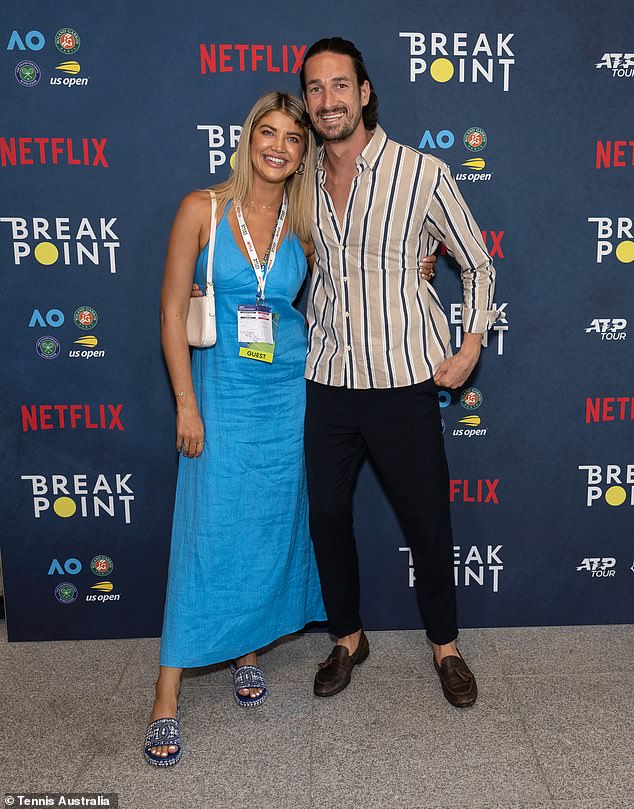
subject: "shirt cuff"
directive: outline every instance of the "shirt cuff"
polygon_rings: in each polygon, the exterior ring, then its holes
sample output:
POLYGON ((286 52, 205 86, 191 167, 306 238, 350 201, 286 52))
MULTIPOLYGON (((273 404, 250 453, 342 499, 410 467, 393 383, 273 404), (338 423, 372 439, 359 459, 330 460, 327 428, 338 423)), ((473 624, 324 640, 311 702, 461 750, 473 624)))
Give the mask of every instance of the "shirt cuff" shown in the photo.
POLYGON ((475 309, 462 305, 462 319, 463 331, 469 333, 485 333, 497 321, 505 322, 506 318, 506 312, 501 310, 491 310, 475 309))

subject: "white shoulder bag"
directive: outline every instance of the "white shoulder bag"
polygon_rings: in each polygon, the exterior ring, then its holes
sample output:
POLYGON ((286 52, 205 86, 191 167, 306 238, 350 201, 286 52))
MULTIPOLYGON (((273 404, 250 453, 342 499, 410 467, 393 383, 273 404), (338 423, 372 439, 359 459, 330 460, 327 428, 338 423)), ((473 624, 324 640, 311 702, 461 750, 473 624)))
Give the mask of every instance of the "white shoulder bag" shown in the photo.
POLYGON ((202 348, 216 345, 216 323, 214 286, 212 281, 214 248, 216 229, 216 198, 214 193, 210 191, 211 201, 211 218, 207 260, 205 294, 201 297, 191 297, 186 322, 186 330, 189 346, 202 348))

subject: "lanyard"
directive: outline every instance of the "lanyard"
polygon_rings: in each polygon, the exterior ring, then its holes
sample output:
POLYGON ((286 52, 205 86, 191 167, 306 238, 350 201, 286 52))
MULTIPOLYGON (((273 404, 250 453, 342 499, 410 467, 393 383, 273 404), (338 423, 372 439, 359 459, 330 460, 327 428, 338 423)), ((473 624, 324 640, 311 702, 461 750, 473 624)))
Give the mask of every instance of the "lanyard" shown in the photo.
POLYGON ((288 208, 288 198, 285 190, 270 244, 261 263, 258 257, 245 221, 243 215, 241 206, 236 204, 235 209, 243 241, 255 273, 258 284, 258 290, 256 296, 256 302, 259 306, 264 302, 266 281, 274 263, 281 233, 288 208))

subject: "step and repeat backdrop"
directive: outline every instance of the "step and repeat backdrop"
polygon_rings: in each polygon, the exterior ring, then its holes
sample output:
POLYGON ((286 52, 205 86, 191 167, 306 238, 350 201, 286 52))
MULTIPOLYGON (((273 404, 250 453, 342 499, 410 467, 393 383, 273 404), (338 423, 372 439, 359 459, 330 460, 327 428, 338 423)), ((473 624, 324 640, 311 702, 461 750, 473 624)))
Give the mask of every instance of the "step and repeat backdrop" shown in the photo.
MULTIPOLYGON (((634 198, 634 27, 629 3, 538 2, 526 4, 459 2, 437 6, 404 0, 396 4, 344 0, 321 7, 284 3, 266 11, 254 0, 230 7, 220 3, 108 3, 25 3, 4 2, 0 27, 0 273, 3 305, 2 466, 2 559, 10 641, 151 636, 160 634, 177 459, 174 447, 174 404, 160 349, 159 297, 168 232, 179 201, 188 192, 226 178, 245 115, 257 96, 274 88, 299 93, 298 72, 308 45, 322 36, 342 35, 360 46, 380 99, 380 122, 392 137, 447 161, 479 225, 498 272, 496 304, 506 315, 490 330, 478 369, 463 390, 439 392, 450 471, 460 623, 466 627, 632 622, 634 618, 634 360, 634 198)), ((410 552, 370 465, 364 466, 355 495, 355 524, 362 570, 364 619, 367 629, 418 628, 410 552)), ((456 348, 461 342, 459 277, 454 264, 441 254, 435 284, 447 312, 456 348)))

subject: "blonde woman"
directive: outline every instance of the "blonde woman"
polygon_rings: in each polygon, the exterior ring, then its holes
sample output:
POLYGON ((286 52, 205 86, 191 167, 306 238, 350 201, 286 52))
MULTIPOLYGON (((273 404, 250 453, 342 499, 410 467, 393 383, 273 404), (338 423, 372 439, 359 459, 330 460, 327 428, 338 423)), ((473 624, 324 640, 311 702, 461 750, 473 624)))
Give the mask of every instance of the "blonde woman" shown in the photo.
POLYGON ((204 287, 210 225, 211 197, 208 191, 194 191, 184 199, 176 215, 169 240, 161 302, 163 348, 177 405, 176 448, 181 453, 174 511, 170 563, 156 696, 144 747, 145 760, 156 766, 173 766, 181 757, 178 700, 182 669, 232 660, 234 698, 241 707, 259 706, 269 694, 262 671, 257 667, 256 650, 325 616, 309 532, 303 448, 306 330, 304 316, 292 306, 305 277, 312 248, 310 237, 312 189, 316 144, 304 121, 304 108, 296 97, 272 92, 257 100, 242 129, 233 176, 214 190, 218 207, 213 272, 216 302, 217 344, 210 348, 189 351, 185 327, 192 282, 204 287), (240 348, 253 343, 268 350, 240 352, 240 348))

